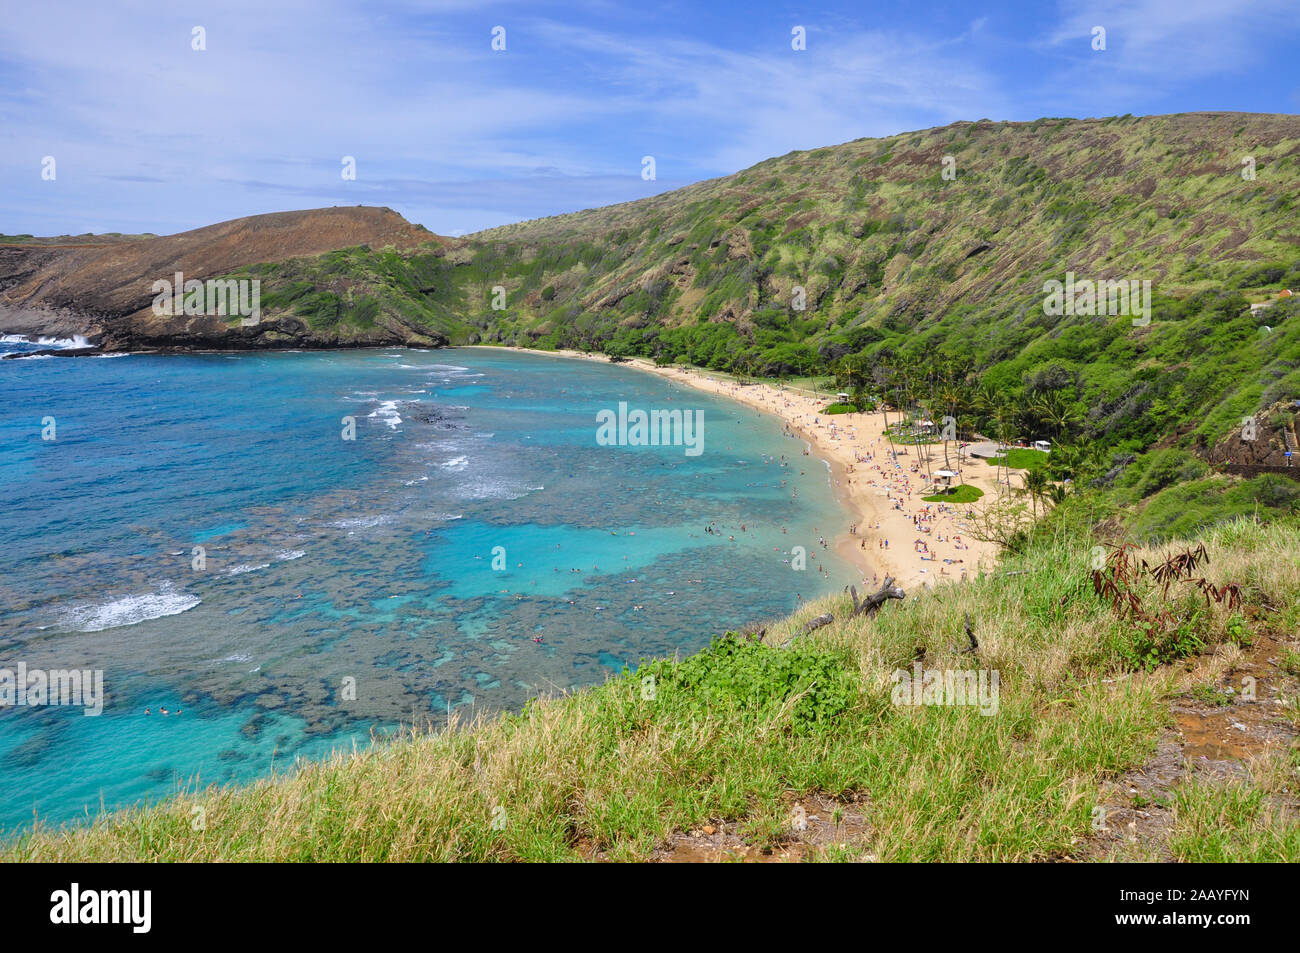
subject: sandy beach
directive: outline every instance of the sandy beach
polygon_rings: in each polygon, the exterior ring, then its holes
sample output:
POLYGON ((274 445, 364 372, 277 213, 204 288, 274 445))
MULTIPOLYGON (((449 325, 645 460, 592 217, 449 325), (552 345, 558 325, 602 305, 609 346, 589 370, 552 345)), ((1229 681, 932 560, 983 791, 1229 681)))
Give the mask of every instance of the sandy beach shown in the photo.
MULTIPOLYGON (((970 536, 967 514, 972 504, 924 503, 932 485, 916 447, 897 447, 895 461, 884 433, 886 416, 880 413, 819 414, 829 401, 768 383, 739 384, 702 370, 656 366, 651 360, 632 358, 625 364, 778 416, 789 431, 808 442, 806 453, 828 461, 835 493, 847 510, 846 523, 833 542, 839 554, 858 568, 864 586, 873 589, 886 574, 906 589, 957 581, 993 564, 997 547, 970 536)), ((994 470, 982 460, 962 459, 961 481, 985 491, 979 506, 998 494, 994 470)), ((558 357, 607 362, 606 357, 579 352, 500 348, 558 357)), ((933 468, 943 468, 943 445, 931 445, 933 468)), ((949 445, 951 463, 957 464, 957 444, 949 445)))

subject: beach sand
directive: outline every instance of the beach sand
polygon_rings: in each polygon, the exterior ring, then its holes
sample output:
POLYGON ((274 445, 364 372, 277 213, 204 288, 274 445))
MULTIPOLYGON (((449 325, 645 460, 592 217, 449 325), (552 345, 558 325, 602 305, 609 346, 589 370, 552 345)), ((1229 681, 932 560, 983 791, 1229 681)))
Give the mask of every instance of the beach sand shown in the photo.
MULTIPOLYGON (((873 592, 886 574, 907 590, 957 581, 993 566, 997 546, 974 539, 969 533, 968 504, 925 503, 921 498, 932 493, 917 446, 897 447, 897 463, 891 456, 882 413, 819 414, 831 399, 813 397, 769 383, 739 384, 696 369, 657 366, 647 359, 631 358, 625 364, 778 416, 789 430, 809 443, 807 453, 829 462, 834 492, 849 514, 842 532, 833 540, 838 554, 857 568, 864 587, 873 592)), ((978 487, 986 494, 977 506, 997 497, 996 472, 982 460, 962 458, 960 482, 978 487)), ((608 358, 580 352, 500 348, 550 356, 607 362, 608 358)), ((943 444, 930 445, 933 469, 944 468, 943 444)), ((957 465, 957 443, 949 446, 950 462, 957 465)))

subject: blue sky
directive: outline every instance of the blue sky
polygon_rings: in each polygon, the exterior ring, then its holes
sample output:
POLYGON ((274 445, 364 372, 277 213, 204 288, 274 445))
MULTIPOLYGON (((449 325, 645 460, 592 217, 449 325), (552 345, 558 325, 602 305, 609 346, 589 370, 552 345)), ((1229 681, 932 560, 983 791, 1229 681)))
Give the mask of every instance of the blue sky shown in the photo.
POLYGON ((715 3, 477 3, 433 0, 168 2, 7 2, 0 24, 0 232, 50 234, 112 231, 169 233, 249 214, 333 205, 387 205, 438 233, 452 234, 641 197, 733 171, 785 152, 967 120, 1166 113, 1192 110, 1300 113, 1300 0, 1132 0, 1100 2, 715 3), (342 156, 356 157, 356 180, 342 179, 342 156), (1092 49, 1092 27, 1106 29, 1106 50, 1092 49), (806 50, 791 49, 791 29, 806 30, 806 50), (194 26, 206 32, 206 51, 191 49, 194 26), (645 155, 655 157, 655 181, 641 178, 645 155), (505 27, 505 51, 491 49, 495 26, 505 27), (45 156, 55 157, 53 182, 41 178, 45 156))

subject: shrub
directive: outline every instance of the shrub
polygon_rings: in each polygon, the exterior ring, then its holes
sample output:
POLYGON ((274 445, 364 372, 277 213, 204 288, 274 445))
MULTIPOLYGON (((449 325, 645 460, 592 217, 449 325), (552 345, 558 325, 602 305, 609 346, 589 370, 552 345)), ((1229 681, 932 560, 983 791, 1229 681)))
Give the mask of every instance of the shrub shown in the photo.
POLYGON ((706 650, 680 661, 660 659, 642 665, 631 676, 643 684, 649 676, 654 679, 656 697, 668 706, 677 707, 683 717, 703 719, 723 713, 749 712, 760 720, 769 720, 790 705, 789 717, 796 732, 829 729, 835 717, 850 708, 860 693, 852 673, 838 657, 826 651, 801 645, 780 649, 737 637, 733 632, 715 640, 706 650))

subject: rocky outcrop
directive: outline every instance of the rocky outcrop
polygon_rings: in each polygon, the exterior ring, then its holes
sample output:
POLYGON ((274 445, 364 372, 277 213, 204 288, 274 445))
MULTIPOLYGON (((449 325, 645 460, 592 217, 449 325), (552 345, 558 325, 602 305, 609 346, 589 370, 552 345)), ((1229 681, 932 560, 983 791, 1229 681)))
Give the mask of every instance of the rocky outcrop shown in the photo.
POLYGON ((1290 460, 1294 472, 1300 475, 1300 452, 1297 448, 1296 431, 1300 426, 1300 408, 1294 400, 1276 402, 1258 413, 1217 442, 1206 455, 1208 461, 1223 468, 1277 468, 1288 469, 1286 453, 1289 449, 1294 454, 1290 460))

